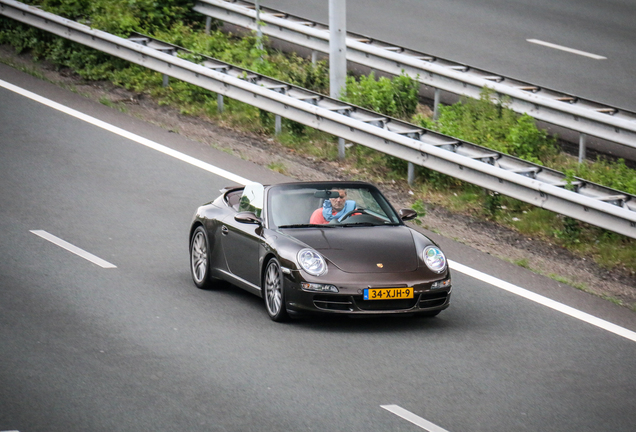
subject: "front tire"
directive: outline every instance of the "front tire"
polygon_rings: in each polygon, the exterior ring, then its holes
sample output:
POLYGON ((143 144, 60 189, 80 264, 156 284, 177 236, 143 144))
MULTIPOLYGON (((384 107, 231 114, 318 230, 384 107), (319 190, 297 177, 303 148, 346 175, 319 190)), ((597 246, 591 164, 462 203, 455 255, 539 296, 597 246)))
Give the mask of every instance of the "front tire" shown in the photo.
POLYGON ((282 322, 288 320, 289 316, 285 306, 285 300, 283 284, 283 277, 279 262, 276 258, 272 258, 268 263, 265 271, 263 283, 263 296, 267 312, 270 318, 276 322, 282 322))
POLYGON ((197 227, 192 236, 190 244, 190 266, 192 278, 195 285, 201 289, 210 289, 212 286, 212 282, 209 275, 210 273, 210 265, 209 250, 207 236, 205 229, 201 226, 197 227))

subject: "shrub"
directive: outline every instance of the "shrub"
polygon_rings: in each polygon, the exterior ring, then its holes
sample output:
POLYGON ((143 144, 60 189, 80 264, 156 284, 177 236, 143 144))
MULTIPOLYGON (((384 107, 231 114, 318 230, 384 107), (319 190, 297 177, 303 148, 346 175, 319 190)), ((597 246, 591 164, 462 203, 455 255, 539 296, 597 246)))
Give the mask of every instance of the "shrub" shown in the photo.
POLYGON ((400 76, 396 77, 391 80, 385 77, 380 77, 377 81, 373 73, 368 76, 362 76, 357 79, 351 76, 347 77, 345 90, 342 100, 389 116, 407 119, 414 115, 418 104, 418 98, 419 82, 411 78, 403 72, 400 76))
POLYGON ((539 164, 543 164, 557 153, 556 140, 548 136, 545 131, 537 128, 532 117, 524 114, 520 116, 507 107, 508 99, 501 98, 493 100, 494 91, 484 88, 479 99, 465 99, 451 106, 440 106, 438 120, 434 122, 421 116, 415 116, 414 121, 423 126, 468 142, 483 146, 539 164))

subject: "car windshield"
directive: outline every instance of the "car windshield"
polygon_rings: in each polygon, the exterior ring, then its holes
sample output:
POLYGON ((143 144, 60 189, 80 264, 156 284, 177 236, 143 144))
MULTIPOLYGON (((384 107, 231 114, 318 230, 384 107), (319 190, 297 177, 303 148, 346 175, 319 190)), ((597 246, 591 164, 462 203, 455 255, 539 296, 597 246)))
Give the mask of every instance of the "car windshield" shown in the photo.
POLYGON ((400 218, 379 191, 374 186, 357 184, 336 183, 332 184, 306 185, 281 185, 272 187, 268 194, 268 216, 270 228, 304 228, 319 227, 326 228, 395 225, 402 224, 400 218))

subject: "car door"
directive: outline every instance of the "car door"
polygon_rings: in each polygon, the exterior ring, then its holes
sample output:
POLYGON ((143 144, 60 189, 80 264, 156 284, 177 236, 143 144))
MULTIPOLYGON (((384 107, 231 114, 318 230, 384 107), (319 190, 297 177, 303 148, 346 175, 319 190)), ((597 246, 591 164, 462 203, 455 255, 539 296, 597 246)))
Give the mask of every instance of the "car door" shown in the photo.
MULTIPOLYGON (((221 233, 223 247, 229 271, 236 276, 256 286, 260 286, 260 273, 259 252, 263 238, 263 228, 261 224, 248 223, 236 221, 233 213, 222 220, 221 233)), ((251 212, 259 217, 263 208, 264 196, 264 186, 258 183, 248 183, 245 187, 239 203, 239 212, 251 212)))
POLYGON ((222 220, 221 233, 223 248, 230 273, 256 286, 260 286, 260 274, 259 251, 263 240, 262 233, 263 229, 260 225, 237 222, 234 218, 233 214, 222 220))

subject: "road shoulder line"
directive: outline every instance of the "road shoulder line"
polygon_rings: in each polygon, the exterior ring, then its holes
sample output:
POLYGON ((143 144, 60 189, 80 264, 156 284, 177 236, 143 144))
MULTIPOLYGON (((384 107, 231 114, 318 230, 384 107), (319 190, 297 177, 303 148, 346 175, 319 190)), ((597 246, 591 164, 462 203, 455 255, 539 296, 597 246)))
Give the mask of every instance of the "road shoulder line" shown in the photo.
POLYGON ((449 266, 453 271, 457 271, 486 283, 540 304, 610 332, 630 340, 636 342, 636 332, 632 331, 609 322, 541 295, 489 275, 459 263, 449 260, 449 266))

